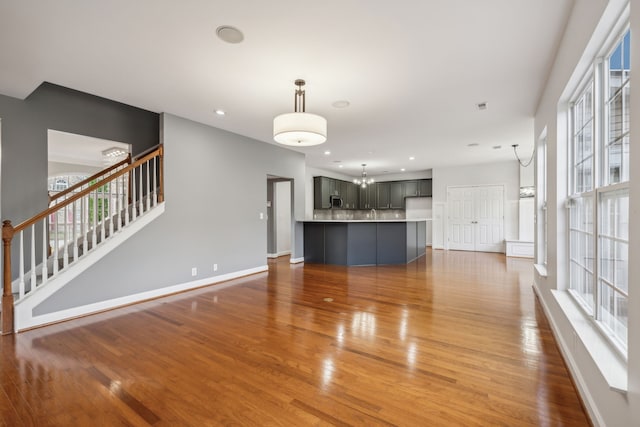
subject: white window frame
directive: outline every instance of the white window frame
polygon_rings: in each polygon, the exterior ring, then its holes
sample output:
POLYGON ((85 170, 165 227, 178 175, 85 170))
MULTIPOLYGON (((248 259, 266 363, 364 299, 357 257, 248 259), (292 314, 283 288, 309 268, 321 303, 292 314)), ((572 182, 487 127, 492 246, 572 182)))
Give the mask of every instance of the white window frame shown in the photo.
MULTIPOLYGON (((628 197, 629 185, 627 174, 627 181, 609 183, 608 157, 609 133, 609 111, 608 107, 610 99, 608 84, 610 75, 607 61, 629 30, 628 22, 615 36, 603 51, 602 58, 595 59, 593 69, 587 74, 572 98, 569 109, 568 132, 569 154, 567 163, 569 206, 567 221, 568 225, 568 265, 569 293, 618 352, 626 359, 627 355, 628 331, 625 327, 626 339, 621 339, 603 320, 609 313, 604 313, 600 286, 607 286, 614 296, 614 311, 618 300, 615 295, 628 297, 628 288, 626 293, 614 283, 608 282, 601 275, 601 265, 603 254, 602 241, 607 240, 626 244, 628 260, 628 239, 612 236, 606 236, 602 234, 601 216, 603 216, 601 201, 604 196, 617 192, 624 194, 621 198, 628 197), (576 145, 575 114, 575 102, 582 98, 590 84, 592 87, 592 113, 593 117, 592 134, 591 176, 592 184, 590 189, 581 188, 581 192, 577 192, 575 151, 576 145), (590 244, 593 249, 592 278, 593 301, 588 301, 575 289, 576 285, 572 281, 572 270, 575 256, 572 238, 581 233, 585 234, 586 238, 591 240, 590 244), (572 214, 571 207, 575 207, 579 200, 592 198, 591 223, 591 235, 577 230, 572 222, 572 214)), ((624 175, 624 148, 621 142, 621 150, 620 181, 624 175)), ((583 246, 581 255, 587 254, 587 249, 583 246)), ((628 261, 625 270, 628 278, 628 261)), ((625 84, 622 82, 620 92, 625 84)), ((628 211, 626 217, 628 226, 628 211)), ((626 84, 630 84, 630 77, 626 84)), ((630 286, 627 279, 626 286, 630 286)))

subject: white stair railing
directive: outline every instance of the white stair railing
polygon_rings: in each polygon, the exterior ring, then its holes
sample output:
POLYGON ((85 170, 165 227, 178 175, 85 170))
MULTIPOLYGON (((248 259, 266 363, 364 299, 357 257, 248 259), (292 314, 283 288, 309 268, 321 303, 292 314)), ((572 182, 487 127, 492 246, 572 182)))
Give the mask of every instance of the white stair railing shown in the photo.
POLYGON ((3 221, 4 271, 2 305, 11 304, 11 310, 2 310, 2 333, 13 333, 13 284, 11 254, 11 244, 15 234, 19 234, 17 287, 19 300, 27 297, 52 278, 67 269, 89 252, 112 237, 128 225, 163 201, 163 183, 162 178, 163 148, 160 144, 152 150, 139 156, 133 163, 123 162, 106 170, 105 175, 93 176, 51 198, 51 206, 46 210, 14 227, 10 221, 3 221), (40 242, 43 246, 39 252, 36 242, 40 242), (152 181, 149 173, 152 167, 154 176, 152 181), (27 272, 25 265, 31 266, 27 272), (37 234, 43 235, 37 239, 37 234), (27 236, 25 246, 25 232, 27 236))

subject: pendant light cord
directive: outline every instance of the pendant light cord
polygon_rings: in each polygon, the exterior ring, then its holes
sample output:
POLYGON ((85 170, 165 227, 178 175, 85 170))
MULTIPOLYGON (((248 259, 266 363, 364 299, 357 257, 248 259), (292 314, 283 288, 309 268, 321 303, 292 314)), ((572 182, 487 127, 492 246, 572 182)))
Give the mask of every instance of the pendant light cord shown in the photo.
POLYGON ((518 144, 513 144, 512 146, 516 157, 520 165, 525 168, 529 166, 533 160, 535 153, 535 148, 533 151, 531 157, 526 163, 527 164, 523 163, 523 162, 518 155, 517 150, 518 144))

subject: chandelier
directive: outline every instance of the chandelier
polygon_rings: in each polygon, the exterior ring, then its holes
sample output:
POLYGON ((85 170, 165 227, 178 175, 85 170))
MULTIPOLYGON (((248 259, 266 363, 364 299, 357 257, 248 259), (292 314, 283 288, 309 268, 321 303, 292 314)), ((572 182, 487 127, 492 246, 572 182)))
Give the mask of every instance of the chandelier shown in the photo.
POLYGON ((281 144, 293 146, 311 146, 321 144, 325 142, 327 138, 327 122, 325 118, 321 116, 305 112, 305 90, 302 89, 306 82, 302 79, 298 79, 294 82, 297 87, 294 97, 294 112, 279 115, 274 118, 273 125, 273 136, 275 141, 281 144))
POLYGON ((359 179, 354 179, 353 182, 361 186, 361 188, 365 188, 369 185, 374 183, 375 182, 373 178, 369 178, 367 177, 367 173, 365 169, 366 168, 366 164, 362 164, 362 171, 361 178, 359 179))

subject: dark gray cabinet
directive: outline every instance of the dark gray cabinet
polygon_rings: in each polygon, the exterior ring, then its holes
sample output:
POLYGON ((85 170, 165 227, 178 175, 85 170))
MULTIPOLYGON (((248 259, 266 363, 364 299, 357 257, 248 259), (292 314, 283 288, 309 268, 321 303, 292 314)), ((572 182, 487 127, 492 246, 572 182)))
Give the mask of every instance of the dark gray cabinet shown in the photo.
POLYGON ((404 181, 404 193, 405 197, 414 197, 419 196, 418 183, 418 181, 404 181))
POLYGON ((358 185, 351 183, 347 183, 347 189, 346 196, 347 197, 343 196, 343 201, 346 209, 359 209, 358 200, 358 185))
POLYGON ((425 197, 432 197, 432 179, 424 179, 418 181, 418 196, 425 197))
POLYGON ((364 188, 358 186, 359 190, 359 209, 371 209, 377 207, 377 200, 376 196, 377 188, 377 184, 376 183, 368 185, 364 188))
POLYGON ((377 196, 377 201, 375 205, 377 209, 386 209, 390 208, 390 183, 388 182, 376 183, 377 192, 376 190, 377 196))
POLYGON ((389 207, 392 209, 404 209, 405 205, 404 201, 405 199, 403 182, 397 181, 399 182, 390 182, 389 189, 389 207))
POLYGON ((339 194, 337 189, 336 191, 336 180, 331 178, 323 177, 314 177, 314 209, 326 209, 331 208, 330 196, 339 194))
POLYGON ((432 179, 427 179, 400 181, 393 181, 370 184, 365 188, 351 182, 325 177, 314 177, 314 209, 331 209, 330 196, 340 196, 343 201, 343 209, 404 209, 406 205, 405 197, 432 197, 432 179))

